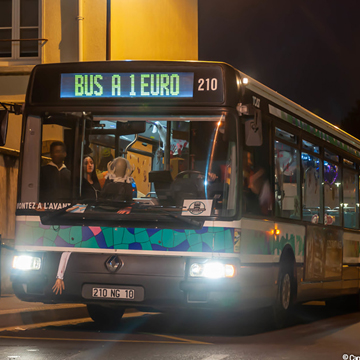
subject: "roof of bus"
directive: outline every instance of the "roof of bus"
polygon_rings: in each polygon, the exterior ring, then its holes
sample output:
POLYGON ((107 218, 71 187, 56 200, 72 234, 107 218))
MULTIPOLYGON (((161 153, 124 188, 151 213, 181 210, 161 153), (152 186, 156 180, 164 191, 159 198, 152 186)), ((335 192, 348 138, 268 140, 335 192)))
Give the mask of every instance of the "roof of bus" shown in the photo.
MULTIPOLYGON (((231 65, 223 62, 211 61, 193 61, 195 60, 187 61, 149 61, 136 60, 130 62, 139 63, 180 63, 192 65, 192 63, 215 64, 224 65, 234 69, 234 70, 239 72, 242 78, 246 77, 249 81, 246 87, 276 104, 305 120, 317 127, 324 130, 342 140, 360 149, 360 140, 342 130, 338 127, 330 123, 280 94, 235 68, 231 65)), ((37 65, 34 70, 39 67, 49 66, 66 65, 72 66, 79 63, 60 63, 58 64, 45 64, 37 65)), ((84 63, 81 63, 81 66, 85 64, 91 64, 91 62, 84 63)), ((126 61, 116 61, 119 62, 129 62, 128 60, 126 61)), ((101 62, 92 62, 96 64, 101 62)))
POLYGON ((333 135, 346 142, 360 149, 360 140, 349 134, 338 127, 330 123, 318 116, 307 110, 301 106, 290 100, 284 96, 271 89, 245 74, 239 71, 242 78, 246 77, 249 81, 246 86, 252 91, 260 95, 277 104, 283 108, 291 111, 294 115, 298 115, 298 116, 333 135))

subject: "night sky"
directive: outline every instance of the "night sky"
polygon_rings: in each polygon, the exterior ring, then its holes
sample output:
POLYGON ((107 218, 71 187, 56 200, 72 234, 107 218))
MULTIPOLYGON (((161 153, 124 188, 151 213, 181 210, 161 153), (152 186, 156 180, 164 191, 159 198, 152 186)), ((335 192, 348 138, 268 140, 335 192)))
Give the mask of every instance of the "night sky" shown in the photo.
POLYGON ((199 0, 199 60, 213 60, 226 62, 269 87, 327 120, 338 125, 360 98, 360 0, 199 0))

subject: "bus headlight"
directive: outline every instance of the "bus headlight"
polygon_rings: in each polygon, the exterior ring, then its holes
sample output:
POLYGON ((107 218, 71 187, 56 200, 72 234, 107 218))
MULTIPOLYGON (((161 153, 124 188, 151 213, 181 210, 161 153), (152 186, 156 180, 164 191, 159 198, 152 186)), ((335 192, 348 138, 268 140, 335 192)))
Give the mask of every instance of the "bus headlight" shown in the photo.
POLYGON ((19 256, 14 256, 12 265, 13 269, 22 270, 40 270, 41 266, 41 258, 27 255, 21 255, 19 256))
POLYGON ((227 277, 229 278, 234 276, 235 272, 235 267, 230 264, 226 264, 219 262, 209 262, 205 263, 193 263, 190 267, 190 277, 201 277, 215 279, 227 277))

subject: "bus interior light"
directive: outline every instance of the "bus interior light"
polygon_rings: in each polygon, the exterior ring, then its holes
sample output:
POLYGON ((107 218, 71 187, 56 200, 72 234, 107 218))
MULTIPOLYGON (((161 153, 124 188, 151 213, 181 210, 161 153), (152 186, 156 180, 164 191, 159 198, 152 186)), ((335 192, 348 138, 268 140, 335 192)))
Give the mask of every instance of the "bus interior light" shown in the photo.
POLYGON ((235 274, 235 267, 230 264, 224 264, 220 262, 206 262, 208 263, 201 264, 197 263, 193 263, 190 268, 190 277, 200 277, 212 279, 217 279, 227 277, 233 277, 235 274))
POLYGON ((27 255, 22 255, 18 256, 14 256, 12 265, 13 269, 22 270, 26 270, 24 271, 31 270, 40 270, 41 266, 41 258, 27 255))

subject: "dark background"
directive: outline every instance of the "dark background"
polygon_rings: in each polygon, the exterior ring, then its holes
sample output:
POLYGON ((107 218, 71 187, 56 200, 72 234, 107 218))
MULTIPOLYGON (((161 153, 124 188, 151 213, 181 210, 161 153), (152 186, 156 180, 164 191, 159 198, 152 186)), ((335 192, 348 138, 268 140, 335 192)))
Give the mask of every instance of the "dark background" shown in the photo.
POLYGON ((360 99, 360 0, 198 0, 199 22, 199 60, 209 60, 224 61, 328 121, 338 125, 356 105, 356 100, 360 99))

